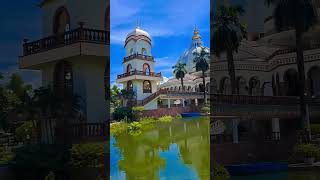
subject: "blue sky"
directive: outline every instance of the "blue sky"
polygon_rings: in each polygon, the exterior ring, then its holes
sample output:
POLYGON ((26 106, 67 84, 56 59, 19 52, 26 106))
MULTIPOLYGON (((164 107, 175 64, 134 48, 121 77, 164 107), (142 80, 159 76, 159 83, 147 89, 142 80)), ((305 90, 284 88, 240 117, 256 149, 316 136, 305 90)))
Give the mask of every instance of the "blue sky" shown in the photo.
POLYGON ((0 13, 0 20, 1 24, 0 33, 0 71, 6 75, 10 74, 12 72, 18 72, 23 75, 23 78, 27 81, 36 86, 40 84, 40 77, 38 72, 30 71, 24 71, 18 70, 18 56, 22 54, 22 42, 25 37, 31 40, 39 39, 41 36, 41 22, 40 9, 37 5, 39 4, 39 0, 20 0, 19 2, 8 0, 3 0, 2 3, 0 13))
POLYGON ((210 43, 210 0, 154 0, 150 1, 144 0, 110 0, 111 6, 111 45, 110 49, 111 55, 111 83, 114 84, 116 79, 116 75, 122 73, 122 62, 125 54, 124 41, 127 34, 134 30, 138 18, 140 22, 140 27, 151 35, 153 44, 152 53, 156 61, 156 72, 162 72, 165 78, 168 78, 172 76, 172 67, 177 61, 179 57, 191 44, 191 40, 195 24, 199 29, 205 46, 209 47, 210 43))

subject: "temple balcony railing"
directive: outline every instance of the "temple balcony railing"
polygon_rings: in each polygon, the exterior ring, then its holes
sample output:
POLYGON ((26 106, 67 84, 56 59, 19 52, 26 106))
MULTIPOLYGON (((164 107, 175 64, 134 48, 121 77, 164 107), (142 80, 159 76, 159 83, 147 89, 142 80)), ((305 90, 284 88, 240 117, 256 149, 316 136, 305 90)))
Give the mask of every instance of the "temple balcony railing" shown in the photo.
POLYGON ((138 59, 148 61, 154 62, 154 58, 155 57, 146 55, 140 54, 135 54, 131 55, 127 57, 125 57, 123 63, 127 62, 134 59, 138 59))
POLYGON ((110 43, 110 32, 108 31, 84 28, 79 27, 79 28, 69 31, 66 32, 62 34, 53 35, 42 39, 31 42, 24 41, 26 42, 23 45, 23 56, 27 56, 33 54, 39 53, 45 51, 65 46, 79 42, 83 42, 109 45, 110 43))
POLYGON ((117 79, 121 79, 127 77, 136 75, 145 76, 153 77, 157 77, 161 78, 162 76, 161 72, 159 73, 151 72, 141 71, 135 70, 133 71, 127 72, 119 75, 118 74, 117 79))

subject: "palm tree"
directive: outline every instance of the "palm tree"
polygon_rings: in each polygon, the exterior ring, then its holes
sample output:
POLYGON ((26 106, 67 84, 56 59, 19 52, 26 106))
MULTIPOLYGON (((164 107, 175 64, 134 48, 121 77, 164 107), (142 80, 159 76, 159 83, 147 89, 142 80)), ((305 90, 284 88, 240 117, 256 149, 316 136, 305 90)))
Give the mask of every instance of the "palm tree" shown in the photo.
POLYGON ((310 123, 307 114, 305 99, 305 79, 304 56, 303 38, 303 34, 309 30, 316 22, 317 19, 315 9, 311 0, 266 0, 266 2, 269 6, 272 5, 275 7, 273 14, 276 29, 279 31, 291 29, 295 30, 296 50, 296 61, 299 77, 299 93, 300 101, 301 119, 302 123, 305 123, 308 133, 308 139, 311 140, 310 123))
MULTIPOLYGON (((202 73, 203 83, 204 88, 206 84, 205 81, 205 72, 209 70, 209 65, 207 61, 209 58, 209 52, 204 48, 206 47, 199 47, 201 48, 200 52, 196 51, 193 52, 194 58, 194 60, 196 71, 201 71, 202 73)), ((206 103, 206 92, 204 89, 204 100, 206 103)))
POLYGON ((183 91, 185 90, 183 80, 187 72, 187 71, 185 67, 186 67, 186 64, 184 63, 180 63, 180 62, 171 68, 175 69, 174 70, 173 72, 175 75, 176 79, 181 80, 182 89, 183 91))
POLYGON ((232 91, 232 95, 236 93, 236 86, 235 69, 233 55, 234 52, 238 52, 238 49, 242 40, 246 35, 246 29, 244 25, 239 22, 239 16, 243 14, 244 10, 239 6, 221 6, 217 12, 213 17, 213 28, 212 41, 211 39, 212 45, 212 50, 215 55, 219 58, 221 53, 226 53, 227 60, 228 64, 228 71, 230 78, 232 91))

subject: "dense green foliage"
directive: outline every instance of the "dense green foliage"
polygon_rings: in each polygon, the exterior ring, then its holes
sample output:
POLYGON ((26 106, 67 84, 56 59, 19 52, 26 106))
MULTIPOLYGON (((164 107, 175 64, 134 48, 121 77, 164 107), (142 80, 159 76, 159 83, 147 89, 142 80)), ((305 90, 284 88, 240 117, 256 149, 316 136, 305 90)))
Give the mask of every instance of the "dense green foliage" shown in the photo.
POLYGON ((310 128, 311 126, 311 134, 313 135, 320 136, 320 124, 311 124, 310 128))
POLYGON ((295 156, 301 156, 305 158, 320 158, 320 147, 318 145, 312 144, 297 144, 294 148, 294 152, 295 156))
POLYGON ((108 151, 108 148, 106 143, 84 143, 80 144, 74 144, 70 150, 70 159, 69 164, 73 167, 103 167, 104 164, 104 160, 108 151))
POLYGON ((6 150, 6 148, 2 146, 0 146, 0 165, 3 164, 7 164, 12 161, 14 157, 14 153, 8 150, 6 150))
POLYGON ((33 131, 35 127, 34 128, 34 123, 30 121, 26 121, 28 122, 23 123, 21 126, 16 129, 15 135, 18 141, 25 142, 30 141, 32 134, 33 131))
POLYGON ((133 113, 132 108, 128 107, 119 107, 117 108, 116 108, 113 114, 113 118, 116 120, 126 119, 131 120, 133 119, 133 113))
MULTIPOLYGON (((140 135, 147 130, 154 128, 156 123, 166 123, 170 122, 174 120, 174 118, 170 116, 162 116, 164 117, 156 118, 148 117, 140 118, 140 120, 138 121, 131 122, 124 120, 123 120, 119 122, 112 123, 110 126, 110 134, 114 136, 119 136, 123 134, 124 133, 128 133, 133 136, 138 136, 140 135)), ((182 117, 179 116, 175 117, 177 118, 177 119, 182 117)))

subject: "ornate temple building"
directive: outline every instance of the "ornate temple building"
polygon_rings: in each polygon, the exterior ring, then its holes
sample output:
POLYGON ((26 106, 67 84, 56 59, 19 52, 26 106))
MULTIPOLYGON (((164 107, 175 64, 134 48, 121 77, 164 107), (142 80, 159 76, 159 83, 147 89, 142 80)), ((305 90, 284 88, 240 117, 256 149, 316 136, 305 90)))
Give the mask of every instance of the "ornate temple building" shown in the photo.
POLYGON ((194 53, 199 52, 203 47, 209 54, 209 49, 203 45, 199 31, 196 27, 194 30, 191 46, 182 54, 177 63, 185 63, 186 65, 187 74, 184 79, 185 92, 182 92, 181 81, 175 78, 170 79, 166 82, 162 84, 159 83, 163 80, 161 72, 159 73, 155 72, 156 62, 151 52, 152 48, 151 35, 137 26, 133 31, 128 34, 125 40, 125 46, 126 56, 123 61, 123 71, 124 73, 117 76, 117 83, 123 84, 124 89, 130 90, 134 92, 134 98, 127 100, 126 105, 139 105, 144 106, 145 110, 157 109, 161 107, 165 107, 169 108, 175 106, 184 106, 192 104, 197 104, 201 101, 203 101, 203 97, 200 92, 209 91, 209 70, 206 75, 206 84, 203 85, 201 72, 195 72, 194 53), (185 98, 184 94, 191 95, 185 98))
MULTIPOLYGON (((234 53, 234 57, 236 80, 236 95, 231 95, 231 87, 226 56, 222 54, 220 59, 212 54, 211 58, 211 94, 210 98, 213 111, 211 130, 211 136, 214 160, 223 164, 228 164, 237 163, 247 160, 249 154, 260 160, 286 160, 290 151, 298 136, 297 129, 301 128, 298 87, 298 73, 296 61, 295 40, 295 34, 294 30, 276 31, 272 14, 272 10, 268 9, 259 1, 248 1, 245 14, 242 20, 248 22, 248 38, 242 41, 237 53, 234 53), (270 146, 274 147, 272 155, 266 151, 270 146), (257 8, 257 4, 261 4, 258 9, 253 9, 253 5, 257 8), (233 142, 233 145, 227 145, 226 142, 233 142)), ((308 113, 311 122, 318 122, 320 115, 319 110, 320 78, 320 49, 319 22, 308 31, 303 38, 305 67, 305 75, 307 83, 306 94, 308 113)), ((315 2, 316 13, 319 13, 319 3, 315 2)))
MULTIPOLYGON (((107 93, 109 89, 109 81, 110 77, 109 73, 110 59, 109 51, 110 39, 110 20, 110 6, 107 1, 101 0, 89 3, 85 1, 67 0, 63 1, 57 0, 43 0, 40 6, 42 14, 42 38, 35 41, 24 40, 23 49, 23 54, 19 58, 19 67, 22 69, 41 71, 42 75, 42 86, 51 88, 53 93, 58 97, 62 99, 73 97, 79 97, 79 107, 78 111, 82 118, 72 120, 68 123, 82 123, 84 127, 90 126, 103 134, 107 135, 103 125, 109 120, 107 93), (92 14, 93 11, 97 13, 92 14)), ((55 132, 44 131, 45 127, 43 127, 42 135, 49 134, 55 134, 55 132)), ((68 129, 68 132, 76 132, 76 125, 74 129, 68 129)), ((56 122, 53 124, 58 124, 61 122, 56 122)), ((74 136, 80 137, 80 134, 74 136)))

